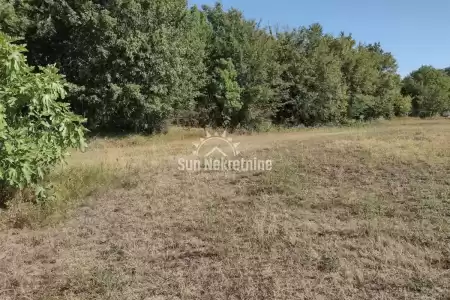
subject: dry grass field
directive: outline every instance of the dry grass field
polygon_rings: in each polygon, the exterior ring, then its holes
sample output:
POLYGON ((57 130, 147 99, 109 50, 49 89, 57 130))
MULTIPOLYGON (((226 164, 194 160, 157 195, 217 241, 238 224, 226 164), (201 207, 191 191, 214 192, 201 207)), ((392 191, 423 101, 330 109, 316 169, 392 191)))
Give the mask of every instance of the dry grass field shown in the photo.
POLYGON ((0 299, 72 300, 107 299, 113 300, 220 299, 450 299, 450 120, 399 119, 357 128, 332 128, 308 129, 233 136, 244 158, 273 159, 273 170, 269 172, 183 172, 178 170, 177 158, 192 155, 193 145, 204 133, 200 130, 176 130, 165 136, 94 140, 86 153, 74 153, 66 166, 61 166, 51 177, 58 198, 39 209, 31 204, 14 202, 0 214, 0 299))

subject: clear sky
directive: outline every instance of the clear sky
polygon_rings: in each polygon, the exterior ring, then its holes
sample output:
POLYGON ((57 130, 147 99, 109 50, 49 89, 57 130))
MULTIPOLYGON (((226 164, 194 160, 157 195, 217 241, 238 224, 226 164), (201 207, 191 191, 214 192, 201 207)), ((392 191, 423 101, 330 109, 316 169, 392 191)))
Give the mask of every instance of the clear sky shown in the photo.
MULTIPOLYGON (((325 32, 336 34, 342 31, 352 34, 357 41, 370 43, 379 41, 385 50, 393 53, 399 63, 399 73, 404 76, 422 65, 431 65, 438 68, 450 67, 450 0, 291 0, 221 0, 225 8, 234 7, 243 11, 246 17, 262 21, 264 25, 277 25, 282 28, 286 26, 290 28, 307 25, 318 22, 324 27, 325 32)), ((189 4, 215 4, 215 0, 189 0, 189 4)))

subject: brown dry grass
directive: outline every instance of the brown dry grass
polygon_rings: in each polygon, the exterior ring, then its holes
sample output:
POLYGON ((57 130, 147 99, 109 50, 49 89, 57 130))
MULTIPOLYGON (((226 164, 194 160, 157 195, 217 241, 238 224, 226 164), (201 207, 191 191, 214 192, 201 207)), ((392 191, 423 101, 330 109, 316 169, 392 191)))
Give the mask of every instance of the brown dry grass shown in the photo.
POLYGON ((403 119, 361 128, 329 128, 233 137, 239 142, 244 157, 274 159, 274 170, 270 172, 226 173, 210 172, 187 173, 178 171, 176 159, 193 151, 191 143, 201 135, 201 131, 177 132, 165 137, 95 140, 87 153, 76 153, 65 167, 55 173, 53 179, 61 200, 37 218, 25 207, 18 205, 0 215, 5 226, 0 233, 0 299, 81 299, 369 299, 450 299, 450 124, 448 120, 415 120, 403 119))

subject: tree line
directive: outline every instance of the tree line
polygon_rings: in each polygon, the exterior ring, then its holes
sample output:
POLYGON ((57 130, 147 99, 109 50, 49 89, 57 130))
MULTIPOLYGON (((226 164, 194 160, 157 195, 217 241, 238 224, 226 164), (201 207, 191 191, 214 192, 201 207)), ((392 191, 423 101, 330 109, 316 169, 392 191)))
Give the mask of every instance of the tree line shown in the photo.
POLYGON ((345 124, 357 121, 406 115, 431 116, 450 110, 450 71, 424 66, 402 79, 397 72, 397 60, 378 43, 366 44, 355 41, 350 34, 341 33, 337 36, 325 33, 320 23, 289 30, 277 30, 260 26, 258 22, 248 19, 237 9, 224 9, 220 2, 212 6, 189 7, 186 0, 0 0, 0 30, 10 36, 21 37, 28 48, 27 59, 31 66, 55 65, 67 80, 67 99, 73 111, 87 119, 86 127, 94 132, 119 132, 155 133, 162 132, 170 122, 182 125, 223 127, 233 129, 263 130, 272 124, 287 126, 334 124, 345 124))

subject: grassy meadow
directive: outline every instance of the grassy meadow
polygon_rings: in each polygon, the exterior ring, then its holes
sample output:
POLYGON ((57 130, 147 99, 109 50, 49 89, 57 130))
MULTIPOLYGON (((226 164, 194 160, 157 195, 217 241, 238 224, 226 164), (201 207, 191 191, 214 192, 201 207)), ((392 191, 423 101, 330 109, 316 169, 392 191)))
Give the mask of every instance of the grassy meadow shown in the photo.
POLYGON ((34 204, 13 201, 0 215, 0 299, 74 300, 101 299, 119 300, 214 299, 450 299, 450 119, 396 119, 358 127, 275 130, 265 133, 246 135, 232 135, 243 157, 274 160, 271 172, 180 172, 177 167, 177 158, 192 155, 193 143, 205 135, 203 130, 174 128, 165 136, 92 139, 87 153, 76 152, 50 176, 56 199, 38 207, 34 204))

